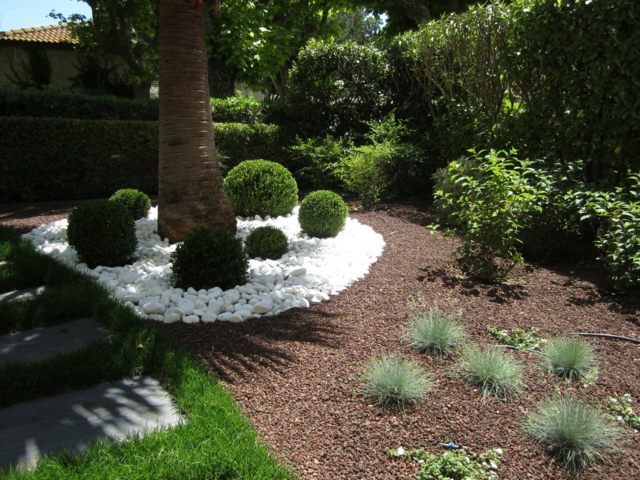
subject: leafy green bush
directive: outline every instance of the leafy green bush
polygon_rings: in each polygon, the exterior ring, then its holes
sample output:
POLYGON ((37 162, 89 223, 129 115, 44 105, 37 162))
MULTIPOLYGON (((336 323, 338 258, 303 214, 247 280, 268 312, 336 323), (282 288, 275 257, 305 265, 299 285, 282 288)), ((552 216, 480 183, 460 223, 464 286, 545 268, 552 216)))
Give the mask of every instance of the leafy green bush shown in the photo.
POLYGON ((592 346, 587 342, 579 338, 564 337, 549 340, 542 348, 543 360, 545 366, 548 370, 561 377, 574 380, 578 380, 586 377, 597 364, 595 354, 592 346))
POLYGON ((222 227, 205 227, 199 226, 194 229, 176 249, 172 255, 173 269, 173 282, 175 286, 181 288, 208 289, 216 286, 226 290, 245 283, 248 264, 247 259, 242 247, 242 241, 222 227))
POLYGON ((621 431, 611 424, 611 420, 599 410, 570 397, 564 397, 559 399, 550 400, 542 404, 537 412, 530 414, 526 419, 524 426, 525 430, 537 441, 549 447, 555 459, 566 467, 576 470, 608 460, 612 454, 618 449, 617 444, 621 436, 621 431))
POLYGON ((297 131, 303 136, 309 137, 329 134, 339 137, 349 133, 361 134, 367 130, 364 122, 380 117, 386 108, 387 100, 385 94, 386 63, 381 52, 373 47, 364 46, 349 42, 341 44, 312 41, 300 52, 289 74, 287 98, 289 121, 296 125, 297 131))
POLYGON ((291 157, 291 165, 299 184, 314 188, 328 189, 338 187, 339 179, 336 173, 336 169, 341 160, 348 153, 349 143, 342 139, 336 139, 328 135, 322 138, 313 138, 305 139, 297 138, 295 142, 289 149, 291 157))
POLYGON ((126 207, 131 214, 134 220, 137 220, 141 218, 146 218, 147 215, 151 206, 151 202, 148 196, 144 193, 135 189, 120 189, 113 194, 110 198, 110 200, 120 203, 126 207))
POLYGON ((365 208, 370 208, 393 193, 399 193, 410 190, 407 185, 411 178, 419 174, 421 151, 418 147, 404 141, 411 134, 402 123, 397 121, 393 114, 382 121, 373 121, 368 123, 370 130, 366 137, 369 143, 364 145, 351 148, 346 156, 342 158, 335 171, 347 189, 358 194, 365 208))
MULTIPOLYGON (((0 117, 0 159, 0 201, 39 201, 61 199, 82 199, 100 197, 107 197, 120 188, 133 188, 152 194, 157 193, 158 177, 158 122, 150 122, 48 118, 0 117)), ((228 156, 224 166, 228 167, 258 155, 278 157, 283 150, 279 143, 279 129, 274 125, 215 124, 216 145, 228 156)))
POLYGON ((254 123, 262 121, 261 102, 254 98, 237 92, 234 96, 226 98, 211 98, 210 101, 213 122, 219 122, 230 123, 234 122, 243 123, 254 123))
POLYGON ((103 120, 136 120, 141 121, 158 119, 158 99, 127 99, 105 95, 101 96, 78 93, 72 91, 54 88, 38 89, 21 89, 3 86, 0 90, 0 116, 21 117, 46 117, 103 120))
POLYGON ((263 226, 251 231, 247 237, 245 244, 245 250, 249 258, 254 258, 259 257, 263 259, 278 259, 288 251, 288 241, 286 236, 280 229, 269 226, 263 226))
POLYGON ((471 384, 479 388, 483 395, 490 395, 503 399, 520 391, 523 383, 522 375, 523 369, 521 365, 511 357, 505 355, 503 351, 497 347, 490 346, 483 349, 476 347, 469 347, 464 350, 462 364, 466 379, 471 384))
POLYGON ((372 360, 367 367, 363 375, 364 396, 371 399, 377 405, 382 407, 393 406, 402 406, 422 401, 426 396, 432 385, 430 377, 417 365, 399 356, 382 356, 372 360))
POLYGON ((640 174, 634 174, 629 177, 628 185, 622 187, 618 187, 613 191, 582 192, 581 207, 582 219, 594 222, 598 230, 598 234, 595 244, 601 253, 599 259, 604 263, 608 270, 614 287, 622 291, 635 287, 640 286, 640 174))
POLYGON ((459 323, 460 313, 455 312, 447 312, 437 309, 429 309, 431 310, 414 315, 411 321, 409 332, 409 340, 412 346, 421 351, 432 355, 447 356, 451 354, 464 343, 466 336, 463 326, 459 323))
POLYGON ((69 244, 75 248, 81 260, 91 268, 99 265, 108 266, 116 266, 125 264, 134 252, 137 243, 133 218, 127 208, 122 204, 106 200, 90 200, 73 209, 69 215, 67 235, 69 244))
POLYGON ((336 193, 326 190, 319 190, 311 193, 306 196, 301 203, 299 213, 299 220, 302 230, 310 236, 323 238, 336 236, 345 224, 348 213, 348 207, 342 198, 336 193))
POLYGON ((258 215, 263 216, 277 216, 289 214, 297 204, 298 196, 298 187, 291 173, 283 166, 274 162, 259 159, 244 161, 230 171, 224 181, 224 188, 237 215, 244 216, 258 215))
POLYGON ((434 197, 434 206, 440 220, 443 224, 457 227, 461 226, 455 214, 457 204, 463 192, 463 188, 457 180, 461 176, 477 175, 478 165, 478 160, 474 157, 461 157, 457 161, 455 177, 450 174, 450 169, 446 167, 440 168, 433 174, 434 192, 438 192, 434 197))
POLYGON ((458 252, 464 265, 469 273, 481 279, 494 282, 504 280, 523 259, 518 247, 522 244, 520 235, 528 215, 535 211, 539 211, 544 200, 544 194, 537 189, 535 179, 538 172, 530 161, 517 159, 515 150, 509 152, 492 150, 488 152, 471 152, 474 162, 468 162, 464 165, 459 161, 451 162, 448 167, 450 179, 460 186, 460 190, 452 191, 437 190, 434 195, 445 208, 451 209, 453 216, 463 227, 463 243, 458 252))

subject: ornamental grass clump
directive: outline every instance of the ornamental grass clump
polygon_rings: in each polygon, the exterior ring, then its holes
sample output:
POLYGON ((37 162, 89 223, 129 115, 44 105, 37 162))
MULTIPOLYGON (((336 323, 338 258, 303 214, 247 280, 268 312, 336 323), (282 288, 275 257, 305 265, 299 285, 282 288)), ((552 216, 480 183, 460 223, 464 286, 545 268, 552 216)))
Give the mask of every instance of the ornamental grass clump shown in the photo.
POLYGON ((464 343, 466 336, 463 326, 459 323, 460 313, 456 312, 445 312, 436 308, 423 312, 419 313, 413 316, 408 335, 408 339, 411 345, 418 350, 427 354, 437 356, 449 356, 464 343))
POLYGON ((618 442, 621 436, 621 431, 611 423, 611 419, 599 410, 569 396, 544 402, 537 411, 526 418, 524 425, 525 431, 537 441, 547 446, 556 460, 564 466, 573 470, 578 470, 593 464, 605 462, 616 452, 618 442))
POLYGON ((117 190, 108 200, 120 203, 126 207, 131 214, 134 220, 138 220, 147 216, 151 206, 151 202, 148 196, 144 193, 136 189, 132 189, 123 189, 117 190))
POLYGON ((523 384, 523 369, 520 363, 508 356, 500 348, 491 346, 484 349, 474 346, 466 349, 463 353, 462 366, 466 380, 471 384, 479 388, 482 394, 486 396, 492 396, 503 399, 520 391, 523 384))
POLYGON ((401 406, 417 403, 425 399, 432 385, 432 381, 429 375, 417 365, 397 355, 385 355, 372 359, 364 372, 362 380, 364 385, 364 396, 370 399, 377 405, 382 407, 401 406))
POLYGON ((579 380, 584 378, 596 367, 597 363, 593 347, 587 342, 578 338, 564 337, 550 340, 542 348, 542 355, 544 367, 559 377, 574 380, 579 380))

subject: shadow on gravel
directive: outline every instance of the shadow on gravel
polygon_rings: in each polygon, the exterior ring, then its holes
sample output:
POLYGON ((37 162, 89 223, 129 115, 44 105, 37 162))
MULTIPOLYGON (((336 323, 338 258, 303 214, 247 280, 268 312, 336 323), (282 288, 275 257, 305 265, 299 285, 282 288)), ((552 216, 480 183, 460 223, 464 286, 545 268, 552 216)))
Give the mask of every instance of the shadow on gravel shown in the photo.
POLYGON ((246 374, 263 371, 268 371, 282 374, 289 365, 297 362, 296 343, 313 344, 324 347, 341 348, 346 330, 331 320, 335 315, 321 311, 302 309, 294 309, 274 317, 264 317, 237 324, 218 322, 211 324, 198 324, 192 325, 182 324, 162 325, 158 327, 171 338, 189 350, 222 380, 232 384, 242 380, 246 374))

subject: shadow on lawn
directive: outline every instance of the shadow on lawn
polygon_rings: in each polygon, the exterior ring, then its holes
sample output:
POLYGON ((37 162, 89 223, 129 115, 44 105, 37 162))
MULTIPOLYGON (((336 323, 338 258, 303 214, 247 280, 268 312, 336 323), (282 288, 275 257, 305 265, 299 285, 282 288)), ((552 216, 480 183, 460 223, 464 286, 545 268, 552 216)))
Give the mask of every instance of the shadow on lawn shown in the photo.
POLYGON ((214 373, 225 382, 232 384, 242 380, 245 374, 264 371, 284 373, 289 365, 297 362, 296 344, 309 343, 325 347, 339 348, 345 331, 341 326, 331 320, 334 315, 323 311, 303 309, 294 309, 274 317, 265 317, 254 319, 238 324, 219 322, 212 324, 199 324, 193 325, 181 324, 163 325, 159 327, 170 338, 176 341, 188 349, 214 373))

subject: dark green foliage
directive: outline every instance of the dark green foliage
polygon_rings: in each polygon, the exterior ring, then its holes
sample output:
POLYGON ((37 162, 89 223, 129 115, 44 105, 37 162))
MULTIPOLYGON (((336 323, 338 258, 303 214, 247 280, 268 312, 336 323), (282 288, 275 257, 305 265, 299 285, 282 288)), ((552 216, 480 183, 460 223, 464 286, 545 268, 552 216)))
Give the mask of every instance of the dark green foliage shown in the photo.
POLYGON ((249 233, 245 242, 245 250, 249 258, 278 259, 288 251, 288 241, 286 236, 280 229, 269 226, 263 227, 259 227, 249 233))
POLYGON ((382 53, 375 48, 360 45, 350 42, 339 44, 312 41, 300 53, 291 70, 288 85, 289 91, 287 95, 289 121, 296 125, 297 131, 303 136, 309 137, 329 134, 339 137, 349 133, 362 134, 367 130, 365 122, 381 117, 388 105, 385 90, 386 66, 382 53))
POLYGON ((423 134, 415 140, 427 147, 429 163, 424 166, 427 178, 438 168, 456 158, 472 147, 481 148, 491 146, 492 128, 504 115, 504 100, 508 77, 504 72, 503 59, 508 41, 509 23, 508 10, 497 3, 484 7, 475 7, 464 13, 449 16, 422 24, 418 31, 408 32, 393 39, 387 51, 388 55, 391 97, 396 108, 396 115, 423 134))
POLYGON ((351 148, 346 156, 344 156, 335 171, 347 189, 358 194, 365 208, 371 208, 379 202, 395 193, 406 193, 412 191, 411 187, 415 185, 415 178, 421 173, 422 161, 422 151, 417 147, 405 141, 410 133, 402 123, 396 121, 394 114, 381 121, 368 122, 370 130, 366 136, 368 144, 351 148))
POLYGON ((227 172, 244 160, 259 158, 286 159, 286 152, 281 139, 280 130, 276 125, 257 123, 246 124, 242 123, 215 123, 214 127, 216 148, 222 153, 223 158, 219 160, 222 171, 227 172))
POLYGON ((222 122, 229 123, 233 122, 246 123, 254 123, 262 121, 261 101, 240 93, 236 93, 234 96, 225 98, 211 98, 210 102, 212 113, 212 118, 214 122, 222 122))
POLYGON ((512 88, 524 106, 516 121, 516 131, 511 132, 512 140, 525 148, 528 155, 545 156, 563 161, 585 159, 587 180, 610 186, 625 180, 629 169, 636 172, 640 169, 640 85, 637 80, 640 76, 640 32, 637 27, 640 17, 640 3, 635 0, 602 1, 565 0, 561 2, 533 1, 512 8, 513 31, 505 73, 511 78, 512 88))
POLYGON ((579 470, 596 463, 606 462, 619 449, 618 444, 622 432, 611 423, 611 419, 599 410, 569 396, 544 402, 537 411, 527 417, 524 426, 526 432, 539 442, 546 445, 551 451, 555 459, 568 468, 574 470, 579 470))
POLYGON ((341 160, 348 152, 349 142, 343 139, 336 139, 328 135, 321 138, 312 138, 306 139, 296 138, 295 143, 289 148, 291 159, 291 167, 298 182, 301 187, 320 188, 334 188, 338 186, 339 182, 336 171, 341 160))
POLYGON ((135 189, 120 189, 113 194, 110 198, 110 200, 120 203, 126 207, 131 214, 134 220, 137 220, 141 218, 145 218, 148 214, 151 204, 149 197, 144 193, 135 189))
MULTIPOLYGON (((147 122, 45 118, 0 117, 0 159, 0 201, 38 201, 60 199, 78 199, 107 197, 120 188, 133 188, 152 194, 157 193, 158 151, 158 122, 147 122)), ((226 155, 225 166, 232 166, 255 155, 273 156, 280 159, 279 129, 275 126, 262 124, 219 124, 215 125, 216 146, 226 155)))
POLYGON ((245 283, 248 264, 242 245, 242 241, 222 227, 205 227, 199 226, 194 229, 177 248, 172 255, 173 269, 173 282, 175 286, 180 288, 209 289, 217 286, 225 290, 245 283))
POLYGON ((0 116, 43 117, 69 118, 99 120, 158 120, 158 101, 154 99, 125 99, 112 96, 103 96, 83 94, 61 89, 50 88, 42 90, 34 89, 20 90, 9 87, 0 87, 0 116))
POLYGON ((619 187, 612 191, 581 192, 579 200, 582 219, 591 222, 596 228, 597 234, 595 244, 600 251, 599 259, 607 267, 614 288, 623 291, 640 286, 640 174, 635 174, 630 176, 625 186, 619 187))
POLYGON ((348 212, 348 207, 342 198, 336 193, 326 190, 319 190, 311 193, 305 197, 301 203, 299 214, 299 220, 302 230, 310 236, 323 238, 336 236, 344 226, 348 212))
POLYGON ((75 208, 70 212, 67 234, 69 243, 76 249, 81 260, 91 268, 99 265, 108 266, 116 266, 125 264, 134 252, 137 243, 133 218, 127 208, 122 204, 105 200, 90 200, 75 208))
POLYGON ((77 199, 107 197, 120 188, 129 187, 148 192, 157 192, 158 126, 156 122, 147 122, 45 118, 0 117, 0 159, 0 201, 14 200, 35 201, 58 199, 77 199))
POLYGON ((291 173, 283 166, 274 162, 259 159, 244 161, 230 171, 224 181, 224 189, 237 215, 244 216, 258 215, 263 216, 277 216, 289 214, 297 204, 298 196, 298 187, 291 173))

